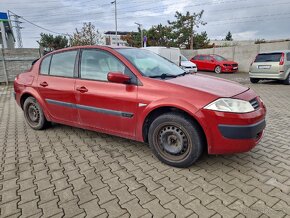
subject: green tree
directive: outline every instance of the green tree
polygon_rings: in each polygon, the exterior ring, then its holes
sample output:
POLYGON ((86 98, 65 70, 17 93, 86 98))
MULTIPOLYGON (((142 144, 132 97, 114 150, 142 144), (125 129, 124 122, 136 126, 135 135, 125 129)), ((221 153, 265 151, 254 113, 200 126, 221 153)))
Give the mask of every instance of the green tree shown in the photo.
POLYGON ((71 35, 70 42, 71 46, 93 45, 99 44, 103 44, 103 36, 98 32, 100 31, 96 30, 94 25, 90 22, 88 23, 83 23, 83 27, 79 31, 76 27, 75 31, 72 36, 71 35))
POLYGON ((153 26, 145 32, 148 42, 146 43, 150 46, 174 46, 173 40, 173 36, 171 27, 160 24, 156 26, 153 26))
POLYGON ((226 36, 225 39, 227 41, 233 41, 233 38, 231 32, 229 31, 226 36))
POLYGON ((127 42, 129 46, 134 47, 140 47, 141 45, 140 41, 141 35, 141 34, 136 32, 132 32, 130 33, 126 34, 128 35, 121 36, 121 40, 125 41, 127 42))
POLYGON ((54 50, 61 49, 67 47, 68 47, 68 39, 64 36, 59 35, 55 36, 54 36, 51 34, 41 33, 40 35, 41 37, 39 41, 37 41, 39 45, 45 49, 45 51, 49 52, 54 50))
POLYGON ((194 36, 193 45, 193 49, 199 49, 208 48, 209 46, 210 41, 209 39, 206 31, 204 31, 199 34, 195 34, 194 36))
POLYGON ((188 49, 193 49, 194 40, 195 28, 199 28, 200 25, 206 25, 206 24, 202 19, 202 17, 204 12, 203 10, 200 12, 191 14, 190 12, 186 12, 185 16, 181 13, 177 11, 175 15, 176 20, 171 22, 172 21, 168 21, 168 25, 169 23, 171 30, 172 28, 173 40, 174 44, 178 47, 184 47, 188 49))

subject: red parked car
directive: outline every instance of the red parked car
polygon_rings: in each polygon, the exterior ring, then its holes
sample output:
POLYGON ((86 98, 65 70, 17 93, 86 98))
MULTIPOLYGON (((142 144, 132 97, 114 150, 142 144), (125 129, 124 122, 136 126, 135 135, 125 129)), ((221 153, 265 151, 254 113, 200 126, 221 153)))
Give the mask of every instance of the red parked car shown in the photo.
POLYGON ((148 142, 155 155, 162 161, 170 165, 178 167, 187 167, 194 163, 205 149, 211 154, 220 154, 250 151, 260 140, 265 126, 265 107, 259 96, 252 90, 237 83, 202 75, 188 74, 176 65, 161 57, 149 51, 133 48, 116 48, 97 46, 85 46, 59 50, 46 55, 36 62, 29 71, 19 74, 14 81, 15 97, 18 104, 23 110, 26 121, 33 129, 38 130, 46 128, 50 122, 54 122, 115 135, 143 142, 148 142))
POLYGON ((233 73, 238 71, 238 63, 231 61, 228 60, 221 56, 217 55, 198 55, 194 57, 190 60, 190 61, 196 64, 199 71, 200 70, 209 71, 213 71, 218 74, 221 73, 233 73))

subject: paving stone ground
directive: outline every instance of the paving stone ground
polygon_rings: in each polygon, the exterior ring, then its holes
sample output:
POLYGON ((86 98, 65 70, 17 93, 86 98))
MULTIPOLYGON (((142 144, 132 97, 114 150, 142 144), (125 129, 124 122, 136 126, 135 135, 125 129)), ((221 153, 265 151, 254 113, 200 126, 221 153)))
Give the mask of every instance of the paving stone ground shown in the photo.
MULTIPOLYGON (((0 86, 0 217, 145 217, 275 217, 290 217, 290 86, 286 86, 276 82, 264 82, 260 84, 251 85, 246 74, 223 74, 218 76, 234 80, 251 87, 262 97, 268 109, 267 122, 268 126, 262 142, 250 152, 241 154, 213 156, 205 155, 192 167, 185 169, 179 169, 170 167, 161 163, 154 157, 146 144, 81 129, 56 124, 44 131, 34 131, 25 123, 22 111, 14 102, 12 87, 0 86)), ((216 76, 212 73, 205 73, 216 76)))

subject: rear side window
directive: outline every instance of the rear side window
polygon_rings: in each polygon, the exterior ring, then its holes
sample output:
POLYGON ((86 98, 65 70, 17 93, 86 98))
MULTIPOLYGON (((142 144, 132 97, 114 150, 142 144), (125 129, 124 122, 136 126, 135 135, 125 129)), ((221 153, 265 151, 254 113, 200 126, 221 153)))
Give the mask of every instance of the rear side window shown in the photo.
POLYGON ((256 58, 255 62, 280 62, 280 61, 282 54, 283 53, 271 53, 267 54, 259 54, 256 58))
POLYGON ((290 61, 290 53, 287 53, 287 61, 290 61))
POLYGON ((72 77, 74 77, 74 73, 75 61, 77 53, 77 51, 67 51, 69 52, 64 52, 55 54, 52 56, 50 68, 50 72, 49 74, 53 76, 72 77))
POLYGON ((44 58, 41 64, 40 70, 40 74, 47 75, 49 74, 49 68, 51 57, 52 56, 47 56, 49 57, 44 58))
POLYGON ((199 60, 199 56, 196 56, 191 59, 193 60, 199 60))
POLYGON ((205 56, 199 56, 199 60, 205 60, 205 56))
POLYGON ((209 61, 213 59, 209 56, 205 56, 205 60, 208 60, 209 61))

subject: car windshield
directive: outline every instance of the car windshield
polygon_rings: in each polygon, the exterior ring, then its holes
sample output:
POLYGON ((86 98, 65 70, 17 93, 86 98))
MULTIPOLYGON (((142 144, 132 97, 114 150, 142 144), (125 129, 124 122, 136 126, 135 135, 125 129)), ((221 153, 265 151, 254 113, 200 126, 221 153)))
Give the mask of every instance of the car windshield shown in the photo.
POLYGON ((282 54, 283 53, 271 53, 267 54, 260 54, 256 57, 255 62, 280 62, 280 61, 282 54))
POLYGON ((134 48, 120 48, 116 50, 132 63, 140 72, 143 76, 150 77, 161 77, 165 75, 169 77, 172 76, 177 76, 184 73, 184 70, 183 70, 172 62, 150 51, 134 48))
POLYGON ((214 60, 221 61, 226 61, 227 59, 221 56, 215 55, 212 56, 216 59, 214 60))
POLYGON ((185 56, 181 55, 181 61, 188 61, 188 60, 185 56))

